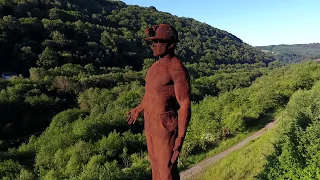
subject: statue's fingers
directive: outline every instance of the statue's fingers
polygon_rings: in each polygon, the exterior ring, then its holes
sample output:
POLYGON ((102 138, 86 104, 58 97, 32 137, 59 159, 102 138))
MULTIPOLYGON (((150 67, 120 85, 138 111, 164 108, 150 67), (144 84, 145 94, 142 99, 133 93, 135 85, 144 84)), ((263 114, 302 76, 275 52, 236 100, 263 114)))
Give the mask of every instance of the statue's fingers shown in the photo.
POLYGON ((172 156, 171 161, 172 164, 176 162, 180 153, 179 151, 174 151, 172 156))
POLYGON ((130 120, 130 124, 134 124, 134 123, 136 120, 137 119, 131 118, 130 120))
POLYGON ((131 124, 132 122, 132 117, 129 117, 128 120, 128 124, 131 124))
POLYGON ((128 116, 127 120, 128 122, 131 118, 131 116, 128 116))
POLYGON ((132 124, 134 120, 132 117, 130 120, 130 124, 132 124))

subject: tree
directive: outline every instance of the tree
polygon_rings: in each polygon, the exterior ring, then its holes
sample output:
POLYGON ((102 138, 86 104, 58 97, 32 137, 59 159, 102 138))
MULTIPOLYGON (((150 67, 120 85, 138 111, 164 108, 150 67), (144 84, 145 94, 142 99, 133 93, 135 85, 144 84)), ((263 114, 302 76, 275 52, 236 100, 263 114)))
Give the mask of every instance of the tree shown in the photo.
POLYGON ((57 53, 55 51, 48 47, 46 47, 42 53, 38 56, 39 58, 37 62, 37 65, 46 69, 53 67, 57 65, 58 65, 58 60, 57 53))
POLYGON ((115 52, 117 51, 117 48, 115 42, 111 36, 110 33, 106 32, 108 31, 103 31, 105 32, 101 33, 101 38, 100 42, 109 50, 115 52))

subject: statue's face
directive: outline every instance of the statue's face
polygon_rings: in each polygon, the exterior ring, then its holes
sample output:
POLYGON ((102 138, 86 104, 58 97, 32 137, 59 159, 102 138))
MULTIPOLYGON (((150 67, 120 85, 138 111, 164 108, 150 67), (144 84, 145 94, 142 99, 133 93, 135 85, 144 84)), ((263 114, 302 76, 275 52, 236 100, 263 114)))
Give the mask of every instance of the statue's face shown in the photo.
POLYGON ((166 53, 168 49, 168 44, 170 44, 166 41, 162 40, 153 40, 152 45, 152 49, 154 53, 154 56, 160 56, 166 53))

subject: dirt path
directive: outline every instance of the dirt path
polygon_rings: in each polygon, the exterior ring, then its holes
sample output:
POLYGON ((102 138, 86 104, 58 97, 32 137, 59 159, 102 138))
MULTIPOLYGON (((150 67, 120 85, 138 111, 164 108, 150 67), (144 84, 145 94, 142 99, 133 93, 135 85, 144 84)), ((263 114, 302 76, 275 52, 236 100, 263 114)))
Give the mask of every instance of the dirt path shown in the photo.
POLYGON ((277 121, 278 120, 275 120, 266 125, 266 126, 257 132, 230 148, 212 157, 206 159, 202 161, 193 167, 184 171, 180 173, 181 179, 183 180, 192 179, 190 178, 204 171, 206 167, 215 163, 232 152, 239 149, 251 141, 259 137, 265 133, 267 131, 272 128, 273 128, 277 121))

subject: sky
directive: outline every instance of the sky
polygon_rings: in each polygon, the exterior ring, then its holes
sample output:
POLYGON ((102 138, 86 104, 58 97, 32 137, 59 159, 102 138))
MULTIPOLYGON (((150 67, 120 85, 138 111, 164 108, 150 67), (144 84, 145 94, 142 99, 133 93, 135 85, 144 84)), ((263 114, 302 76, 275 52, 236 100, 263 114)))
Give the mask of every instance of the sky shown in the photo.
POLYGON ((320 43, 320 0, 234 0, 161 0, 121 0, 128 5, 137 5, 145 7, 154 6, 158 11, 167 12, 175 16, 192 18, 200 22, 203 22, 211 26, 228 32, 236 36, 252 46, 278 45, 281 44, 299 44, 320 43))

